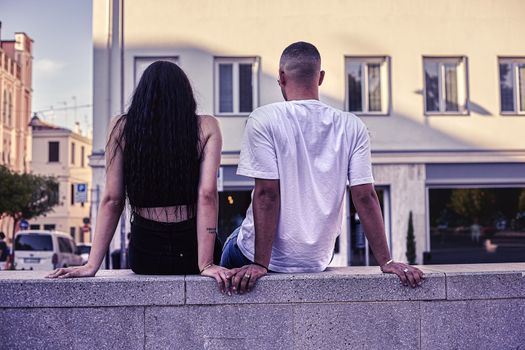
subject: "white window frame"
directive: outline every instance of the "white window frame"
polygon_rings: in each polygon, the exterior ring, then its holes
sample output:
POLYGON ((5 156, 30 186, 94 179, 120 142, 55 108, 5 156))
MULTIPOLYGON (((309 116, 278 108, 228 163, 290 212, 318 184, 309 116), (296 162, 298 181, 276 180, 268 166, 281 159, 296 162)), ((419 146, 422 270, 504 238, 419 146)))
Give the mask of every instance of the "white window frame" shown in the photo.
POLYGON ((218 116, 247 116, 252 112, 239 112, 239 105, 240 101, 239 92, 239 64, 252 64, 252 102, 253 100, 252 111, 256 109, 259 105, 259 81, 260 57, 214 57, 214 113, 218 116), (219 89, 220 85, 219 76, 219 64, 232 64, 232 78, 233 84, 232 88, 233 94, 233 112, 220 112, 220 100, 219 89))
POLYGON ((521 106, 519 97, 520 95, 520 87, 518 83, 519 81, 519 75, 518 64, 525 64, 525 57, 498 57, 498 80, 499 102, 499 109, 501 115, 525 115, 525 106, 521 106), (500 64, 511 64, 513 74, 511 75, 513 88, 513 93, 514 111, 502 111, 501 81, 500 72, 500 64))
POLYGON ((174 63, 179 65, 179 56, 134 56, 133 65, 134 70, 133 72, 134 84, 133 86, 135 89, 143 73, 148 66, 157 61, 166 61, 174 63))
POLYGON ((71 147, 70 162, 72 166, 76 165, 76 146, 75 142, 71 142, 71 147))
POLYGON ((8 91, 8 101, 7 120, 6 125, 11 128, 13 128, 14 123, 13 120, 13 105, 14 107, 13 98, 13 93, 10 91, 8 91))
POLYGON ((345 56, 345 106, 346 110, 357 115, 367 115, 371 116, 376 115, 386 116, 390 114, 391 108, 390 60, 390 56, 345 56), (348 78, 348 64, 360 63, 363 74, 362 78, 361 91, 362 104, 363 110, 361 111, 350 111, 349 103, 348 78), (380 64, 381 99, 381 111, 369 111, 368 90, 368 64, 380 64))
POLYGON ((429 116, 436 115, 469 115, 470 111, 469 104, 468 73, 468 64, 466 56, 441 57, 431 56, 423 56, 423 83, 424 87, 423 92, 424 114, 429 116), (426 86, 425 63, 428 62, 434 62, 438 64, 438 73, 439 111, 428 111, 426 103, 426 86), (452 63, 458 63, 459 60, 459 64, 457 68, 457 90, 459 111, 446 111, 446 94, 444 81, 445 77, 445 64, 452 63))

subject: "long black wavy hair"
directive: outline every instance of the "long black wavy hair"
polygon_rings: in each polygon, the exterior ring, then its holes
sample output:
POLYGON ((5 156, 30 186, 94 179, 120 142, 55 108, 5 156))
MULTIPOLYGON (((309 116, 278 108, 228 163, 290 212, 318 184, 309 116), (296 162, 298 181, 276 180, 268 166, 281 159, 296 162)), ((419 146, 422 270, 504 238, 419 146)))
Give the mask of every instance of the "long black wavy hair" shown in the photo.
POLYGON ((123 150, 124 168, 124 186, 133 213, 138 208, 144 208, 186 205, 190 217, 195 216, 199 178, 199 169, 201 158, 201 150, 199 118, 196 113, 197 106, 191 85, 185 73, 174 62, 158 61, 149 66, 144 72, 134 92, 131 104, 126 114, 120 117, 114 129, 119 129, 119 124, 124 122, 121 133, 117 137, 117 145, 123 150))

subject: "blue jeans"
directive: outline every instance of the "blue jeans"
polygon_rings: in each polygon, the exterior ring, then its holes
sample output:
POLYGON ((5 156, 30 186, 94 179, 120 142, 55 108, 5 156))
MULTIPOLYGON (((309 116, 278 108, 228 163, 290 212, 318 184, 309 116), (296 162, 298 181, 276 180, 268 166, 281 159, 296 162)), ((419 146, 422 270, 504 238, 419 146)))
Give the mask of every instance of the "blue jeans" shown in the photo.
POLYGON ((237 238, 240 231, 240 227, 236 228, 230 236, 229 236, 224 245, 220 263, 220 265, 224 267, 229 269, 243 266, 253 263, 247 258, 246 258, 240 250, 237 244, 237 238))

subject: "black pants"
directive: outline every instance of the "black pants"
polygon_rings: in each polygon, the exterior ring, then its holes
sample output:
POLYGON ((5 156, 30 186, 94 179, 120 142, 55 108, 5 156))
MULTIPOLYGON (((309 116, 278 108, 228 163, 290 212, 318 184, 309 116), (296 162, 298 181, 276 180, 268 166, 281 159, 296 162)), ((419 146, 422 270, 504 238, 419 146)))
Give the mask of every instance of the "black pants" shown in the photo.
MULTIPOLYGON (((185 221, 174 223, 165 223, 149 220, 134 213, 131 225, 131 236, 129 246, 129 264, 132 271, 138 274, 161 274, 168 275, 199 274, 197 247, 196 219, 194 218, 185 221)), ((216 240, 214 260, 219 263, 221 247, 216 240)))

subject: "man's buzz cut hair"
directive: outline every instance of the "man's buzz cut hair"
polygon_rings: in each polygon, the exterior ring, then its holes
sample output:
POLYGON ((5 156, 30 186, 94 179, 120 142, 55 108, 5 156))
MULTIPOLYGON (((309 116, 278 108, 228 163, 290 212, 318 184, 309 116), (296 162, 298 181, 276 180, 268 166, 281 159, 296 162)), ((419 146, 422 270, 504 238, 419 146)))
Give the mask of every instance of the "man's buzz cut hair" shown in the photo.
POLYGON ((295 80, 302 82, 309 82, 314 78, 316 73, 319 72, 321 59, 320 54, 316 47, 310 43, 299 41, 292 44, 285 48, 280 59, 280 67, 284 70, 295 80))

